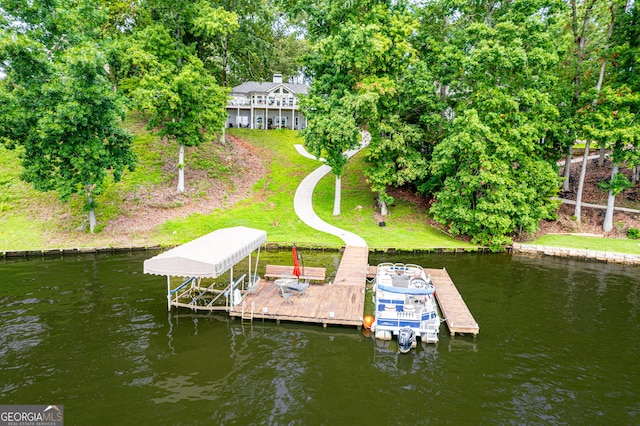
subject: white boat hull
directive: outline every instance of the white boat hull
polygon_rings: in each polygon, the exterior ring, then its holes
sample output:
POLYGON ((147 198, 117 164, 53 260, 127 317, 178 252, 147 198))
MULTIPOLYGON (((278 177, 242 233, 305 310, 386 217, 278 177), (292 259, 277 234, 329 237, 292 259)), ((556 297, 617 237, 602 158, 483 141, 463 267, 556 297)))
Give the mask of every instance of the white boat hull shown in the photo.
POLYGON ((374 288, 373 299, 375 307, 375 320, 372 326, 372 330, 376 339, 385 340, 391 340, 393 336, 398 336, 401 330, 411 329, 422 342, 431 343, 437 343, 439 339, 439 330, 441 322, 434 295, 435 291, 429 277, 426 277, 423 268, 417 265, 391 264, 386 263, 378 266, 378 271, 374 288))

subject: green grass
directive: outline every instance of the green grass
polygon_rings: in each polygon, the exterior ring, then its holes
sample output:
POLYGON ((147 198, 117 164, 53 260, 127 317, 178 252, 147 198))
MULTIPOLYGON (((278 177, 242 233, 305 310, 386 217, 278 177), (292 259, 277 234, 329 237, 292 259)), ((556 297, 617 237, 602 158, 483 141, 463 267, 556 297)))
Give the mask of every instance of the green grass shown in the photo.
POLYGON ((46 230, 47 224, 43 222, 28 217, 29 211, 33 208, 34 200, 47 195, 40 193, 24 182, 20 180, 21 167, 19 167, 19 149, 9 150, 0 144, 0 249, 9 248, 16 250, 24 250, 38 247, 43 249, 44 245, 43 234, 46 230))
MULTIPOLYGON (((267 166, 267 176, 256 184, 251 197, 237 204, 233 208, 217 211, 210 215, 193 215, 185 219, 171 221, 162 226, 157 236, 159 240, 181 243, 221 227, 244 225, 267 230, 267 237, 269 242, 288 243, 296 242, 301 245, 339 247, 344 243, 336 237, 316 231, 302 223, 295 214, 293 206, 294 195, 299 182, 322 163, 300 156, 294 148, 294 144, 303 142, 294 131, 282 130, 262 131, 258 130, 234 129, 230 133, 248 140, 253 145, 270 152, 274 155, 267 166)), ((338 217, 333 217, 334 188, 335 176, 330 174, 322 180, 316 189, 313 200, 315 210, 321 218, 334 225, 362 236, 371 248, 424 249, 439 247, 461 247, 474 248, 469 244, 458 241, 426 224, 426 213, 417 211, 411 204, 401 201, 391 209, 391 214, 387 219, 387 227, 380 228, 374 214, 374 194, 369 190, 362 172, 365 166, 362 154, 352 159, 342 180, 342 214, 338 217)))
POLYGON ((531 242, 531 244, 559 247, 582 249, 598 251, 626 253, 627 254, 636 254, 640 255, 640 240, 624 239, 614 239, 598 237, 594 237, 567 235, 545 235, 531 242))
POLYGON ((263 164, 267 170, 266 177, 257 182, 248 198, 227 209, 220 209, 208 215, 196 214, 183 219, 169 221, 159 228, 155 234, 155 239, 166 244, 175 244, 184 242, 222 227, 239 226, 247 226, 267 230, 268 241, 282 243, 298 242, 309 245, 340 246, 341 240, 310 228, 300 221, 295 214, 293 204, 294 195, 299 182, 319 165, 316 161, 299 156, 293 145, 302 142, 297 132, 289 130, 275 130, 267 131, 243 129, 230 129, 229 133, 250 141, 252 145, 267 153, 263 158, 272 157, 263 164))
POLYGON ((38 248, 45 248, 43 236, 46 231, 46 224, 38 221, 34 221, 24 216, 16 215, 11 216, 5 216, 0 219, 0 249, 13 250, 26 250, 38 248))
POLYGON ((331 224, 360 235, 371 248, 380 249, 394 248, 403 249, 454 248, 456 247, 471 248, 477 247, 455 239, 427 224, 428 213, 403 200, 396 200, 395 205, 389 207, 389 215, 384 218, 385 226, 380 228, 376 214, 375 202, 376 194, 372 192, 366 182, 363 172, 366 166, 365 159, 365 152, 361 152, 351 159, 341 180, 341 215, 337 217, 333 216, 335 175, 331 173, 324 177, 316 188, 313 201, 316 212, 322 219, 331 224))

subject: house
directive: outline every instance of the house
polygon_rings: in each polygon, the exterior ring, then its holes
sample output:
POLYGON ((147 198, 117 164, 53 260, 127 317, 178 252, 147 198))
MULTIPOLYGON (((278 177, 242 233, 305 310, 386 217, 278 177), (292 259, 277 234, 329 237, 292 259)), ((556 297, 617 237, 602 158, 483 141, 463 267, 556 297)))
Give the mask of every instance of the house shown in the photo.
POLYGON ((306 128, 306 122, 299 108, 298 95, 307 95, 309 86, 301 84, 282 83, 282 74, 274 74, 273 81, 268 83, 252 82, 246 82, 234 87, 230 93, 231 97, 226 108, 228 115, 226 127, 239 127, 255 129, 267 129, 284 128, 298 130, 306 128))

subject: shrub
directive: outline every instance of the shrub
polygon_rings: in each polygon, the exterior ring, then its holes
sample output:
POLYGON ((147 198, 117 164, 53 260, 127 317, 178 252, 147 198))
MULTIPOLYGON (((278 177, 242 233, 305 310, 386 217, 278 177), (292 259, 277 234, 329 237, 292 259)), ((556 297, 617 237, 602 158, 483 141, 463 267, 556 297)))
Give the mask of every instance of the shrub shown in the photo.
POLYGON ((640 230, 634 227, 630 227, 627 231, 627 234, 628 238, 633 239, 639 239, 640 237, 640 230))

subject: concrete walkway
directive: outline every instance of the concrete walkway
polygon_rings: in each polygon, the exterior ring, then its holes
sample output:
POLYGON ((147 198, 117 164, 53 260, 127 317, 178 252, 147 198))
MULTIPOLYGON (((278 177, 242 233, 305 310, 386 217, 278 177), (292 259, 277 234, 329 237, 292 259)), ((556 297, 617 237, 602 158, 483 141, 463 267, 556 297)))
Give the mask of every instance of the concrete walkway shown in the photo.
MULTIPOLYGON (((317 215, 313 209, 312 197, 314 189, 320 180, 326 175, 331 172, 331 167, 327 165, 322 165, 310 174, 301 182, 296 191, 294 198, 294 208, 295 212, 304 223, 312 228, 341 238, 347 246, 351 246, 366 247, 367 245, 363 238, 351 232, 339 228, 324 221, 317 215)), ((362 142, 359 148, 346 152, 347 157, 351 157, 368 145, 370 138, 369 133, 363 133, 362 142)), ((306 157, 315 159, 315 157, 307 152, 302 146, 296 146, 296 150, 306 157)))

